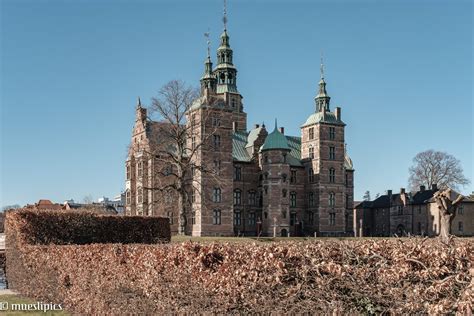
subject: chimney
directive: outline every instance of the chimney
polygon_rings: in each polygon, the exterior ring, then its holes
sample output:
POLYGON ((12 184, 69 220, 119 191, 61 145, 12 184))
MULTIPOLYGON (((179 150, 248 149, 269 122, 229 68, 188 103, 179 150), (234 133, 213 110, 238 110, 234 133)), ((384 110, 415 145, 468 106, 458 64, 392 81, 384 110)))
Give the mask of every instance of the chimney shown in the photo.
POLYGON ((284 127, 280 127, 279 129, 280 133, 284 134, 284 127))
POLYGON ((336 107, 335 110, 335 115, 337 120, 341 120, 341 109, 340 107, 336 107))
POLYGON ((260 127, 260 125, 259 124, 255 124, 254 127, 256 129, 260 127))
POLYGON ((387 195, 390 197, 392 194, 392 190, 387 190, 387 195))
POLYGON ((233 121, 235 122, 232 122, 232 128, 234 132, 237 131, 237 122, 233 121))
POLYGON ((426 188, 424 185, 422 185, 419 187, 419 191, 421 192, 424 192, 426 188))
POLYGON ((405 188, 400 188, 400 194, 405 194, 405 188))
POLYGON ((437 185, 438 184, 432 184, 431 189, 431 190, 436 191, 438 190, 437 185))

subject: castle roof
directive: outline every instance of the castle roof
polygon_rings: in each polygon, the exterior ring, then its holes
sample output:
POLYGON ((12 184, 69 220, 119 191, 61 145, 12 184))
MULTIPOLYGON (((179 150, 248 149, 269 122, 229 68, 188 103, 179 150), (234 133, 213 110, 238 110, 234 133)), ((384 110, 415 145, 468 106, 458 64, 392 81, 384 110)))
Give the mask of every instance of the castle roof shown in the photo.
POLYGON ((345 125, 345 124, 342 120, 338 120, 333 112, 326 111, 326 112, 321 111, 311 114, 306 121, 301 127, 303 127, 311 125, 318 123, 327 123, 341 125, 345 125))
POLYGON ((277 123, 275 121, 275 127, 272 133, 269 134, 266 138, 264 144, 260 147, 260 152, 268 150, 288 150, 292 151, 288 145, 288 141, 284 134, 279 131, 277 127, 277 123))

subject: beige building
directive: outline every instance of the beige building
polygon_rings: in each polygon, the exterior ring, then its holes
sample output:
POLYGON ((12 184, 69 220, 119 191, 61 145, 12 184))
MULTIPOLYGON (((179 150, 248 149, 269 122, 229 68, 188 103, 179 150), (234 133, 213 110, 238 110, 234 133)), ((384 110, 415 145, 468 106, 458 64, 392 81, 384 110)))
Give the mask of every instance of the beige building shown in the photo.
MULTIPOLYGON (((429 189, 421 186, 418 192, 407 192, 402 188, 399 193, 393 194, 392 190, 388 190, 387 194, 383 195, 372 201, 364 201, 356 203, 354 211, 354 231, 357 236, 399 236, 412 235, 435 236, 439 234, 440 226, 440 215, 438 207, 433 198, 434 193, 439 189, 435 186, 429 189)), ((474 198, 466 196, 459 206, 457 213, 452 223, 452 234, 459 236, 474 236, 474 198)))
MULTIPOLYGON (((249 129, 241 95, 237 87, 237 69, 234 64, 228 33, 226 27, 220 38, 220 45, 217 51, 217 66, 213 67, 210 55, 206 59, 201 84, 201 95, 187 112, 187 125, 193 131, 186 141, 191 151, 199 141, 206 140, 205 144, 198 148, 193 163, 207 170, 214 170, 213 176, 199 170, 192 170, 192 181, 200 185, 189 193, 189 208, 187 212, 187 233, 196 236, 231 236, 235 235, 298 236, 308 235, 339 236, 353 235, 353 166, 345 148, 345 124, 342 120, 341 108, 330 109, 330 100, 322 71, 313 107, 308 101, 308 116, 306 120, 302 117, 301 136, 286 135, 283 127, 273 126, 267 130, 267 126, 257 124, 249 129)), ((131 144, 126 163, 126 215, 168 216, 173 230, 177 231, 177 212, 175 208, 176 195, 172 192, 154 192, 151 188, 158 183, 165 183, 172 172, 149 155, 160 140, 153 131, 159 128, 161 123, 148 120, 146 110, 138 103, 131 144)))

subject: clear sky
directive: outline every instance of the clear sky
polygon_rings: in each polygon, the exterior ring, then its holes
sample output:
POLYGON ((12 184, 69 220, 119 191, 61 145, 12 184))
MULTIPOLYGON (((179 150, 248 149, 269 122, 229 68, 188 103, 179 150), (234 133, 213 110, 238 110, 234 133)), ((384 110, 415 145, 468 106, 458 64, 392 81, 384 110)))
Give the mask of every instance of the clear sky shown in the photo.
MULTIPOLYGON (((466 175, 473 182, 473 7, 471 1, 416 1, 348 1, 246 1, 228 0, 228 28, 238 74, 238 87, 243 96, 249 126, 263 121, 271 123, 276 116, 288 135, 300 135, 299 127, 314 110, 314 98, 319 78, 320 52, 324 55, 326 80, 332 108, 341 105, 349 152, 355 165, 355 199, 361 199, 365 190, 375 193, 407 186, 408 169, 415 154, 426 149, 446 151, 460 159, 466 175)), ((43 197, 60 203, 69 198, 81 200, 87 195, 112 197, 124 189, 124 162, 133 124, 137 95, 146 104, 167 81, 178 78, 198 86, 207 49, 204 33, 210 28, 214 61, 219 36, 222 30, 222 1, 210 1, 34 0, 1 0, 1 188, 0 205, 32 203, 43 197)), ((469 194, 474 188, 472 184, 462 190, 469 194)))

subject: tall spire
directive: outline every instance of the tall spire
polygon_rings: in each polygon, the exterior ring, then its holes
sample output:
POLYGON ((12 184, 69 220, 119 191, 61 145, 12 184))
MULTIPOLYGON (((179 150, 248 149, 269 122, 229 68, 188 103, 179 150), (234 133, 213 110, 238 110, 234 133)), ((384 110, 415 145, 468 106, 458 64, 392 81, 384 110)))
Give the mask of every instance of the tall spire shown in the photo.
POLYGON ((227 1, 225 0, 224 1, 223 17, 224 31, 228 30, 227 29, 227 1))
POLYGON ((217 50, 217 66, 214 73, 215 73, 218 85, 217 86, 217 93, 223 93, 227 92, 234 93, 238 93, 236 82, 237 70, 233 64, 233 51, 230 46, 229 41, 229 36, 227 32, 227 4, 226 0, 224 0, 224 12, 223 16, 224 28, 223 32, 220 37, 220 44, 217 50))
POLYGON ((141 100, 139 96, 138 95, 137 104, 137 108, 141 108, 141 100))
POLYGON ((321 112, 329 111, 330 98, 328 94, 327 93, 326 87, 326 83, 324 79, 324 69, 323 56, 321 52, 320 73, 320 77, 318 93, 316 97, 315 96, 316 110, 317 112, 323 111, 321 112))
POLYGON ((201 78, 201 94, 203 94, 207 90, 215 92, 216 80, 215 76, 213 75, 212 68, 212 61, 210 55, 210 33, 208 28, 208 32, 204 33, 205 38, 206 36, 207 42, 207 57, 205 63, 205 70, 203 75, 201 78))

